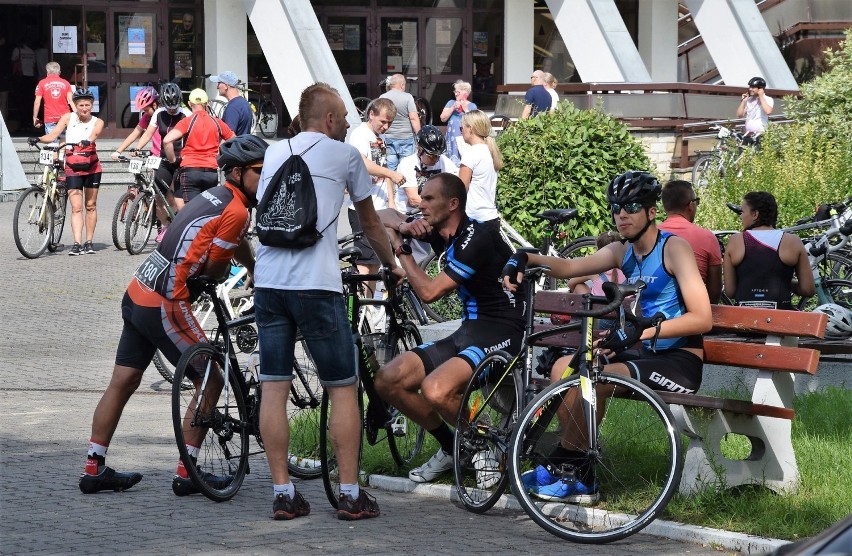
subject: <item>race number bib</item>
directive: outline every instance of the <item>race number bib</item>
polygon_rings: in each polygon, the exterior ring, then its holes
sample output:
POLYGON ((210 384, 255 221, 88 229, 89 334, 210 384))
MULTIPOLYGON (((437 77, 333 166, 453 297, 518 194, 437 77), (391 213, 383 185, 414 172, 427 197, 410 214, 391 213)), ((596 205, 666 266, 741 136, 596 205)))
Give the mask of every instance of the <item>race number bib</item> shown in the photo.
POLYGON ((54 152, 50 150, 46 149, 41 149, 39 155, 39 164, 45 165, 52 166, 54 162, 54 152))
POLYGON ((141 173, 143 166, 143 160, 140 158, 132 158, 129 163, 128 171, 133 174, 137 174, 141 173))
POLYGON ((159 168, 162 159, 157 156, 149 156, 146 161, 146 168, 153 170, 155 170, 159 168))
POLYGON ((169 261, 158 252, 154 251, 148 257, 137 269, 135 275, 136 279, 144 286, 151 291, 155 291, 155 285, 158 279, 169 267, 169 261))

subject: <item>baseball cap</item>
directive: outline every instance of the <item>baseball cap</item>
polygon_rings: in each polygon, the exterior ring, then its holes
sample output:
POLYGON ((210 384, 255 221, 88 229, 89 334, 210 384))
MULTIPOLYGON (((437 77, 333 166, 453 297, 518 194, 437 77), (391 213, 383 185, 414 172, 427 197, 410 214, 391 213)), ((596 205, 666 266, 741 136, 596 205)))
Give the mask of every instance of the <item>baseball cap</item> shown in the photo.
POLYGON ((200 89, 195 89, 190 92, 188 100, 190 104, 204 104, 208 102, 208 95, 204 90, 200 89))
POLYGON ((217 75, 211 76, 210 80, 217 83, 220 82, 224 83, 229 86, 235 87, 239 81, 238 77, 234 72, 228 71, 224 71, 217 75))

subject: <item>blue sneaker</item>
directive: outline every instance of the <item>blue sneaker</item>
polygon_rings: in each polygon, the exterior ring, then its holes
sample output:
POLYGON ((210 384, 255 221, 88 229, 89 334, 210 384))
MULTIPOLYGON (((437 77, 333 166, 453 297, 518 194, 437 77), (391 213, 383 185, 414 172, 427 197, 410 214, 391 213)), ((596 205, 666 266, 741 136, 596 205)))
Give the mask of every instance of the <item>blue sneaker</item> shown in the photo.
POLYGON ((540 465, 534 469, 523 473, 521 477, 524 485, 527 491, 537 491, 539 487, 550 485, 559 480, 559 478, 553 475, 544 466, 540 465))
POLYGON ((568 476, 560 479, 550 485, 542 486, 532 491, 533 495, 540 499, 557 502, 580 504, 593 504, 599 500, 598 485, 587 486, 580 481, 572 477, 568 476))

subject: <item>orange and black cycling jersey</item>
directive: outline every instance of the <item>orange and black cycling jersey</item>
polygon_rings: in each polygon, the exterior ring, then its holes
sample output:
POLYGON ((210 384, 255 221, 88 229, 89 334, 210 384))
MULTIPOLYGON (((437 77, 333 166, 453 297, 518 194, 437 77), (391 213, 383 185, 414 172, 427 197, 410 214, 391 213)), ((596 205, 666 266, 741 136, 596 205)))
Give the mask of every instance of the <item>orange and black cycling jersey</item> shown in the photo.
POLYGON ((244 194, 234 186, 227 184, 212 188, 197 196, 179 212, 159 246, 139 267, 127 290, 135 304, 145 306, 160 306, 163 298, 171 300, 186 300, 191 297, 186 284, 188 278, 199 276, 208 260, 223 262, 229 261, 246 233, 249 225, 248 202, 244 194))

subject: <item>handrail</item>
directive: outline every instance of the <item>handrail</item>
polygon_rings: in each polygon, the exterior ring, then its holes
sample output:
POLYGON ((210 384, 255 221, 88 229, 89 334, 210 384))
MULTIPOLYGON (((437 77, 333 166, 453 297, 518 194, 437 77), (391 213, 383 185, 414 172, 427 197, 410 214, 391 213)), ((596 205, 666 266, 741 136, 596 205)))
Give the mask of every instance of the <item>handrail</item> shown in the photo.
MULTIPOLYGON (((739 96, 744 92, 743 87, 723 85, 712 85, 697 83, 673 82, 633 83, 615 82, 588 82, 586 83, 575 83, 561 84, 556 87, 557 92, 561 94, 582 93, 622 93, 637 92, 652 93, 657 92, 698 93, 739 96)), ((526 92, 531 86, 527 83, 522 84, 503 84, 496 87, 497 92, 509 93, 526 92)), ((766 89, 766 93, 775 98, 788 95, 799 96, 800 90, 774 89, 766 89)))

